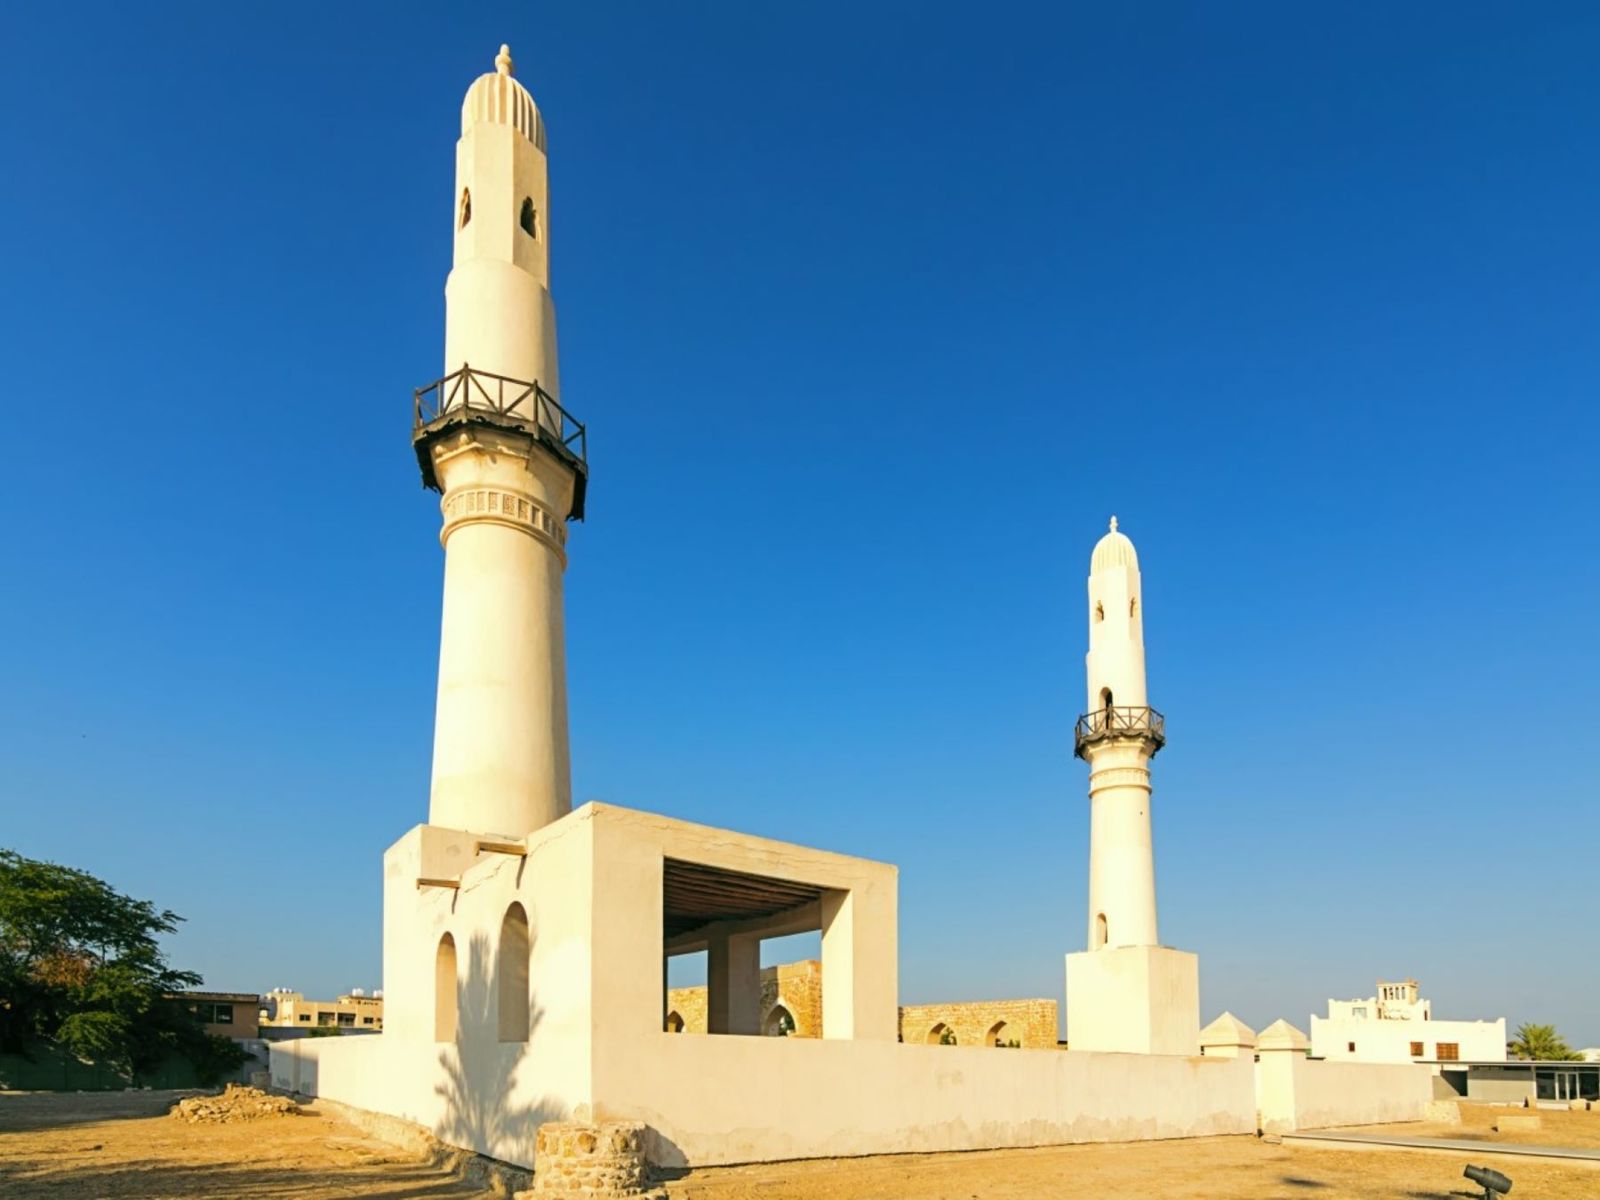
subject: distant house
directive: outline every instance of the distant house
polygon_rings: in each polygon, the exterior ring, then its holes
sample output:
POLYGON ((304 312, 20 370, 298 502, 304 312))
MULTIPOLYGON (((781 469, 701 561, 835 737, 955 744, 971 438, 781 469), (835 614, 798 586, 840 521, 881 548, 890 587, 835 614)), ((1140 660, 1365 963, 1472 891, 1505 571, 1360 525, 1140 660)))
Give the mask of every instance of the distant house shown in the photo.
POLYGON ((1313 1058, 1375 1062, 1500 1062, 1506 1059, 1506 1025, 1504 1017, 1493 1020, 1433 1020, 1430 1001, 1420 997, 1417 980, 1379 981, 1374 997, 1345 1001, 1328 1000, 1328 1017, 1311 1016, 1310 1053, 1313 1058))
POLYGON ((202 991, 169 994, 167 998, 184 1005, 199 1017, 208 1033, 235 1040, 255 1039, 259 1038, 260 996, 256 993, 237 993, 202 991))
POLYGON ((383 1029, 383 1000, 381 991, 369 994, 358 988, 329 1001, 309 1000, 302 993, 286 989, 275 989, 260 999, 260 1024, 262 1037, 273 1040, 307 1036, 316 1030, 330 1030, 341 1034, 378 1033, 383 1029))

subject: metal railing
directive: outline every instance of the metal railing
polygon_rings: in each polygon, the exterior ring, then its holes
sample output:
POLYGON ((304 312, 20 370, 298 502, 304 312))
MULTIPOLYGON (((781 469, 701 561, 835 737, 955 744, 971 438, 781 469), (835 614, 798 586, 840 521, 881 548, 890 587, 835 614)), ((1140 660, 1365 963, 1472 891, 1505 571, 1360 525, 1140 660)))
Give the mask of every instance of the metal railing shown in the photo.
POLYGON ((535 381, 523 381, 464 365, 461 369, 414 392, 414 436, 443 419, 481 414, 538 431, 576 463, 586 467, 586 429, 535 381))
POLYGON ((1154 750, 1159 750, 1165 743, 1165 724, 1163 714, 1147 706, 1113 706, 1081 715, 1077 720, 1075 728, 1075 754, 1081 758, 1086 746, 1106 740, 1118 738, 1145 738, 1154 742, 1154 750))
POLYGON ((574 470, 574 483, 569 518, 583 520, 587 483, 587 454, 586 427, 563 408, 558 401, 534 381, 524 381, 463 365, 461 369, 413 392, 413 441, 424 487, 439 491, 432 448, 438 435, 467 423, 489 424, 529 434, 574 470))

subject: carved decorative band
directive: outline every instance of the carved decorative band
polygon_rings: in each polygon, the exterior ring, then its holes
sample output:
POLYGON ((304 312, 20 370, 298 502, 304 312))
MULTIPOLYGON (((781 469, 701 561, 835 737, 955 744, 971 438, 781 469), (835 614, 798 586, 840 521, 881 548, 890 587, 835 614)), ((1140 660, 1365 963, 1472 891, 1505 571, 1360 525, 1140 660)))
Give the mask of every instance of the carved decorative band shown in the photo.
POLYGON ((566 524, 536 500, 526 494, 491 488, 470 487, 450 491, 440 500, 444 523, 441 532, 441 544, 445 543, 453 530, 462 525, 479 522, 502 524, 518 529, 546 543, 565 561, 564 547, 567 536, 566 524))
POLYGON ((1091 794, 1098 790, 1112 787, 1135 786, 1150 790, 1150 773, 1147 769, 1139 767, 1121 767, 1102 770, 1091 774, 1089 780, 1089 790, 1091 794))

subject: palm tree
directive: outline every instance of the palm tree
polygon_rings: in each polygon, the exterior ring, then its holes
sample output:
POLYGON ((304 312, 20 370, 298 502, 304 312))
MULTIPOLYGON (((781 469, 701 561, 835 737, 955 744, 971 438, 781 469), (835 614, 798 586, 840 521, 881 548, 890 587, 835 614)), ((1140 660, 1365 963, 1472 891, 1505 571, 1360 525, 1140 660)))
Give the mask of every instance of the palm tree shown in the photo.
POLYGON ((1525 1024, 1518 1026, 1515 1037, 1508 1045, 1508 1050, 1516 1059, 1546 1061, 1571 1061, 1580 1059, 1581 1055, 1572 1050, 1553 1025, 1525 1024))

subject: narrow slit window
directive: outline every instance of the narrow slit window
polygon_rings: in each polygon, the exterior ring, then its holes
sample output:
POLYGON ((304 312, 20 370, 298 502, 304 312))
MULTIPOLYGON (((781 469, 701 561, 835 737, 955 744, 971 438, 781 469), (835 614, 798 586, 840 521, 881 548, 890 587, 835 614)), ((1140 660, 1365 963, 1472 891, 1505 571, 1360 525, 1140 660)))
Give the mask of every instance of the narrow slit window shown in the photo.
POLYGON ((525 233, 537 240, 538 236, 537 229, 537 213, 531 199, 525 197, 520 210, 519 223, 525 233))

